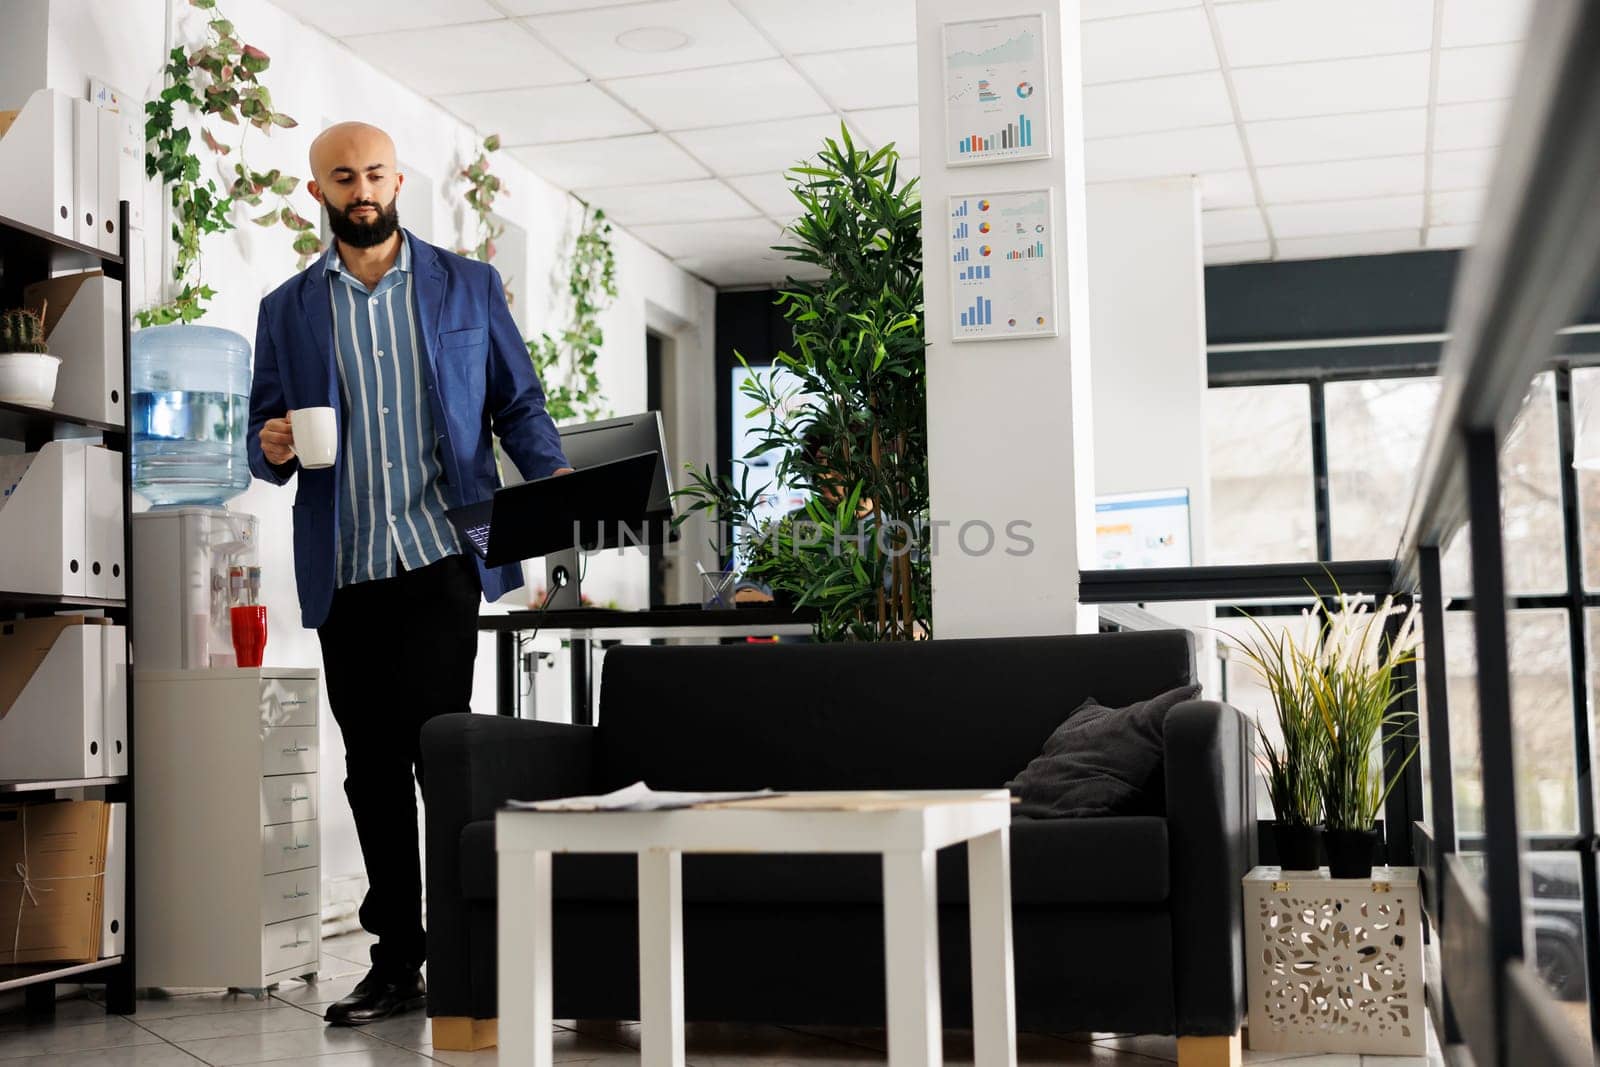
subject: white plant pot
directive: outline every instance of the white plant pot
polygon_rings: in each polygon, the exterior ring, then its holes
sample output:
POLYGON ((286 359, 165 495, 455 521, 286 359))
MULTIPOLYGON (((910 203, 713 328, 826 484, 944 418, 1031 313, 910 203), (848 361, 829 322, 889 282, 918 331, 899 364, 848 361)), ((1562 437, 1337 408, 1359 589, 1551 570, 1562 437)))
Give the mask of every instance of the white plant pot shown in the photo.
POLYGON ((0 354, 0 400, 30 406, 48 408, 52 406, 61 358, 44 353, 6 352, 0 354))

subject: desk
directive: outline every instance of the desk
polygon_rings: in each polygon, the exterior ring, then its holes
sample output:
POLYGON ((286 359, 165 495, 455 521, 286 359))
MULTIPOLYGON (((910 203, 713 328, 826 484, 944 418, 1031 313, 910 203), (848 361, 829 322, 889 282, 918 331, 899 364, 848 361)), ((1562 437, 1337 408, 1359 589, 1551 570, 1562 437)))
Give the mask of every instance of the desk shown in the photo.
POLYGON ((708 610, 694 604, 635 611, 625 611, 594 608, 546 611, 527 610, 480 616, 479 630, 497 633, 496 675, 497 679, 496 712, 511 717, 515 710, 514 690, 517 675, 516 634, 531 630, 565 636, 569 642, 573 722, 588 725, 594 724, 590 662, 592 640, 633 640, 667 638, 702 638, 788 636, 810 635, 817 615, 815 609, 790 609, 761 604, 733 609, 708 610))

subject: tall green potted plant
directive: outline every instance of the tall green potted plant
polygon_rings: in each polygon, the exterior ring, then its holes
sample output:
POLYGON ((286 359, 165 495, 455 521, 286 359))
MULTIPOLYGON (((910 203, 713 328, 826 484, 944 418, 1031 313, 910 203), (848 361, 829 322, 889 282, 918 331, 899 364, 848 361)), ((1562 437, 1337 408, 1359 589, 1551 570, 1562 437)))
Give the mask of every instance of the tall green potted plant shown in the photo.
POLYGON ((1320 865, 1327 734, 1311 695, 1319 627, 1309 611, 1303 617, 1307 625, 1299 635, 1289 628, 1275 633, 1257 619, 1245 616, 1253 629, 1243 638, 1233 639, 1272 697, 1280 739, 1277 745, 1257 721, 1257 759, 1264 773, 1275 816, 1273 832, 1280 866, 1287 870, 1316 870, 1320 865))
POLYGON ((1325 734, 1324 840, 1332 877, 1363 878, 1371 875, 1373 853, 1378 837, 1375 823, 1386 799, 1418 749, 1414 742, 1406 753, 1384 757, 1378 750, 1383 731, 1414 719, 1414 715, 1393 708, 1411 689, 1401 687, 1400 668, 1415 661, 1420 638, 1420 616, 1416 608, 1397 608, 1391 595, 1373 610, 1341 593, 1336 613, 1324 608, 1325 622, 1316 669, 1311 672, 1310 695, 1325 734), (1386 636, 1388 618, 1402 619, 1393 638, 1386 636))
POLYGON ((910 640, 931 632, 931 566, 929 556, 926 405, 919 191, 915 179, 903 182, 893 144, 873 152, 857 147, 843 127, 810 162, 787 172, 801 214, 787 230, 796 243, 776 248, 794 262, 822 268, 820 281, 788 280, 776 300, 793 331, 794 345, 774 358, 792 385, 754 374, 742 388, 754 414, 768 421, 748 457, 777 455, 776 481, 811 491, 804 512, 753 524, 758 502, 747 485, 694 469, 679 496, 689 502, 683 514, 714 510, 720 523, 746 532, 741 553, 744 572, 787 600, 819 609, 818 640, 910 640))

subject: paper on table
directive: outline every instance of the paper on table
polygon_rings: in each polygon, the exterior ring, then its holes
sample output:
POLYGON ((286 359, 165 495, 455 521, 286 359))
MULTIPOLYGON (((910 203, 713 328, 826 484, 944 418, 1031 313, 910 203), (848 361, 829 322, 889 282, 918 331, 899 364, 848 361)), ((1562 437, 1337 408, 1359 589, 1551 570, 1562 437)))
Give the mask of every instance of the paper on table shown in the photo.
POLYGON ((642 781, 607 794, 563 798, 539 801, 510 801, 508 805, 511 809, 550 812, 591 812, 614 811, 638 812, 680 809, 701 804, 781 795, 769 790, 741 792, 687 792, 653 791, 642 781))

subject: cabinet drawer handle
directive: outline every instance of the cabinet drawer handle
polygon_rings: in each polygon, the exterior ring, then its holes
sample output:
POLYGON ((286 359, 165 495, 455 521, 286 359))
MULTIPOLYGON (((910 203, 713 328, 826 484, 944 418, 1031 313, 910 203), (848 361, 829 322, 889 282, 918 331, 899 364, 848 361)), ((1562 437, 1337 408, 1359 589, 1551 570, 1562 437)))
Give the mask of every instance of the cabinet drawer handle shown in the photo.
POLYGON ((282 798, 282 802, 286 804, 290 804, 307 801, 312 798, 308 795, 292 794, 282 798))
POLYGON ((297 888, 293 893, 283 894, 283 900, 294 900, 303 898, 310 895, 309 891, 302 890, 297 888))
POLYGON ((297 842, 291 845, 283 847, 283 851, 295 851, 305 849, 310 847, 310 842, 302 843, 297 842))
POLYGON ((300 745, 297 741, 293 746, 281 749, 282 754, 290 756, 310 751, 310 746, 300 745))
POLYGON ((285 949, 294 949, 310 943, 309 939, 298 939, 294 942, 281 945, 280 948, 285 949))

